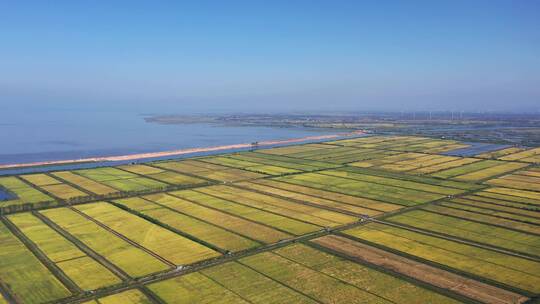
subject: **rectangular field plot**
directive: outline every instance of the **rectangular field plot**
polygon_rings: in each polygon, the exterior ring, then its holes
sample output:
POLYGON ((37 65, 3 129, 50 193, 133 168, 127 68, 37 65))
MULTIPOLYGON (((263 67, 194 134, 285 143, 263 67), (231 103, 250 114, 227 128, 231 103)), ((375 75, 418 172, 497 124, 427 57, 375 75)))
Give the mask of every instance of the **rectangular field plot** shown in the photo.
POLYGON ((42 186, 41 189, 42 189, 61 199, 66 200, 68 200, 79 197, 83 197, 88 196, 88 194, 67 184, 60 184, 56 185, 42 186))
MULTIPOLYGON (((288 233, 278 230, 269 226, 252 221, 253 218, 258 216, 262 219, 272 220, 284 225, 289 224, 286 218, 274 217, 270 214, 257 212, 257 209, 247 208, 239 210, 229 202, 216 200, 212 200, 212 197, 189 190, 171 192, 171 195, 163 194, 148 195, 143 198, 179 212, 198 219, 218 226, 251 239, 266 243, 271 243, 292 237, 288 233), (277 222, 278 219, 283 221, 277 222)), ((299 226, 304 223, 290 220, 291 225, 298 224, 299 226)))
POLYGON ((513 154, 519 152, 526 150, 525 148, 515 147, 508 147, 510 148, 506 148, 489 152, 483 153, 476 155, 476 157, 480 158, 493 159, 497 159, 507 155, 513 154))
POLYGON ((459 158, 457 159, 445 162, 438 164, 427 166, 423 166, 418 168, 414 170, 414 173, 429 174, 435 173, 440 171, 458 167, 480 161, 479 159, 471 158, 459 158))
POLYGON ((179 230, 196 238, 209 243, 221 249, 233 252, 244 250, 258 246, 259 243, 215 225, 186 215, 172 209, 150 201, 140 198, 130 198, 126 199, 118 200, 114 202, 140 213, 171 227, 179 230))
POLYGON ((358 219, 354 217, 340 213, 286 200, 277 197, 228 186, 211 186, 197 189, 197 191, 216 197, 234 202, 245 206, 252 207, 274 213, 291 218, 301 220, 305 222, 323 227, 333 227, 357 221, 358 219))
POLYGON ((328 144, 324 143, 325 144, 321 144, 315 143, 317 144, 312 144, 294 145, 276 148, 264 149, 257 150, 257 152, 275 155, 291 155, 299 153, 308 152, 312 152, 317 151, 319 152, 326 151, 329 149, 337 148, 338 146, 328 144))
POLYGON ((0 202, 0 206, 15 205, 29 203, 49 202, 54 200, 51 197, 37 190, 31 186, 22 181, 15 177, 0 177, 0 186, 1 186, 12 193, 18 197, 12 200, 2 201, 0 202))
POLYGON ((249 303, 236 294, 207 277, 197 272, 148 285, 148 289, 158 297, 162 301, 166 303, 191 304, 202 303, 245 304, 249 303))
POLYGON ((476 210, 471 207, 468 208, 458 204, 454 204, 450 202, 445 202, 438 205, 431 205, 423 206, 422 209, 440 214, 447 215, 463 219, 469 219, 478 222, 502 227, 530 233, 540 234, 540 227, 532 223, 517 220, 514 218, 501 217, 496 214, 491 214, 484 212, 478 207, 476 210))
POLYGON ((499 159, 503 160, 516 161, 534 163, 540 163, 540 148, 533 148, 535 149, 530 149, 506 155, 499 158, 499 159))
POLYGON ((26 303, 42 303, 56 300, 70 296, 71 294, 67 288, 44 266, 18 238, 14 236, 4 224, 0 221, 0 243, 2 247, 0 251, 0 277, 3 283, 9 286, 9 292, 17 298, 26 303))
MULTIPOLYGON (((380 267, 407 277, 451 291, 465 297, 484 303, 523 303, 529 299, 525 296, 499 288, 435 267, 386 251, 344 237, 333 235, 329 235, 312 240, 312 242, 336 252, 340 253, 369 264, 375 267, 380 267)), ((421 300, 419 299, 413 299, 412 304, 421 300)))
POLYGON ((118 168, 156 180, 167 183, 167 184, 185 186, 194 186, 208 184, 207 180, 198 178, 191 176, 178 173, 146 165, 142 165, 129 165, 119 166, 118 168))
POLYGON ((348 235, 410 255, 486 279, 490 280, 531 293, 540 293, 540 262, 517 257, 502 253, 423 234, 387 225, 375 223, 370 224, 344 231, 348 235))
POLYGON ((269 304, 274 303, 317 303, 317 302, 302 294, 269 278, 250 268, 236 262, 230 262, 202 270, 201 273, 216 282, 245 299, 251 303, 269 304))
POLYGON ((69 171, 62 171, 60 172, 56 172, 50 173, 53 175, 81 188, 92 193, 99 195, 105 195, 118 192, 118 190, 90 179, 73 173, 69 171))
POLYGON ((325 162, 339 164, 349 164, 357 162, 366 161, 366 163, 371 160, 385 158, 383 157, 399 154, 403 152, 383 150, 371 149, 360 148, 346 147, 340 147, 335 149, 324 151, 326 153, 315 153, 303 156, 299 155, 291 155, 297 157, 301 157, 307 159, 323 161, 325 162))
POLYGON ((105 258, 117 267, 132 277, 140 277, 169 269, 169 266, 150 254, 119 237, 110 231, 100 226, 77 212, 67 208, 56 208, 41 211, 42 214, 65 231, 74 237, 81 243, 105 258))
POLYGON ((482 161, 476 162, 450 169, 437 172, 431 175, 436 177, 445 178, 450 178, 458 180, 475 182, 479 180, 483 180, 512 171, 528 166, 527 164, 506 162, 493 160, 484 160, 482 161))
POLYGON ((124 236, 139 245, 151 251, 160 257, 176 265, 185 265, 219 256, 219 253, 204 246, 150 222, 110 204, 101 202, 76 206, 76 209, 98 221, 114 231, 124 236))
POLYGON ((44 186, 48 185, 61 184, 62 182, 56 179, 45 174, 30 174, 26 175, 20 175, 20 178, 25 180, 28 182, 37 186, 44 186))
POLYGON ((250 181, 249 183, 273 188, 290 192, 302 194, 311 198, 324 200, 320 203, 327 201, 335 201, 343 204, 347 204, 381 212, 385 212, 394 211, 404 207, 401 205, 392 204, 370 199, 353 196, 304 186, 267 179, 260 179, 258 180, 250 181))
POLYGON ((152 304, 153 302, 145 295, 141 291, 136 289, 129 290, 119 293, 101 298, 98 298, 99 304, 115 304, 119 303, 126 304, 152 304))
POLYGON ((20 213, 8 216, 8 219, 33 243, 59 268, 78 286, 83 290, 92 290, 120 283, 119 279, 103 266, 88 256, 73 244, 55 231, 35 216, 29 213, 20 213))
POLYGON ((509 188, 519 189, 523 190, 540 191, 540 172, 535 171, 531 170, 521 170, 515 172, 511 174, 506 175, 487 181, 488 184, 496 186, 503 186, 509 188))
POLYGON ((387 218, 386 217, 385 221, 401 224, 431 232, 437 233, 475 242, 489 245, 509 250, 523 253, 535 256, 540 256, 540 235, 536 235, 517 231, 491 225, 476 222, 445 215, 419 210, 414 210, 387 218))
POLYGON ((381 214, 381 211, 358 206, 344 203, 338 201, 325 199, 324 198, 316 197, 301 193, 281 189, 261 184, 250 182, 242 182, 235 185, 247 189, 278 197, 284 199, 290 199, 296 201, 315 205, 339 211, 351 212, 357 215, 375 216, 381 214))
POLYGON ((486 187, 465 182, 438 179, 427 176, 414 176, 406 174, 394 172, 388 172, 377 170, 347 167, 336 170, 332 170, 320 171, 320 173, 338 176, 345 176, 351 179, 354 179, 362 181, 368 181, 385 185, 389 185, 422 190, 435 193, 446 194, 456 194, 464 192, 463 190, 476 190, 484 188, 486 187))
POLYGON ((88 196, 88 194, 70 185, 63 183, 62 181, 52 177, 45 174, 31 174, 29 175, 21 175, 20 177, 25 180, 33 184, 42 190, 47 192, 60 199, 67 200, 72 199, 77 197, 81 197, 88 196))
POLYGON ((139 176, 139 175, 112 167, 103 167, 105 168, 88 169, 73 171, 75 173, 111 187, 124 192, 132 191, 157 190, 166 188, 167 184, 159 181, 139 176))
POLYGON ((258 173, 235 168, 208 163, 196 160, 186 160, 184 161, 177 161, 159 162, 153 163, 154 166, 182 173, 194 175, 206 179, 224 182, 230 182, 260 178, 266 176, 265 174, 258 173))
POLYGON ((527 205, 511 202, 503 202, 499 200, 491 199, 480 196, 467 196, 460 198, 455 198, 449 202, 460 204, 464 207, 470 207, 482 209, 481 212, 486 213, 493 211, 507 214, 507 216, 512 217, 512 215, 516 215, 518 219, 522 219, 526 222, 530 217, 531 219, 529 220, 540 219, 540 212, 534 210, 530 210, 531 205, 527 205))
POLYGON ((304 245, 296 244, 241 259, 238 262, 288 287, 298 291, 322 303, 456 303, 460 302, 368 267, 325 253, 304 245))
MULTIPOLYGON (((447 196, 446 194, 428 192, 400 186, 401 180, 391 181, 395 185, 362 181, 362 180, 339 176, 335 176, 328 174, 321 174, 326 171, 321 171, 321 173, 308 173, 288 176, 276 178, 276 180, 313 188, 341 193, 349 195, 387 202, 387 203, 398 204, 408 206, 425 203, 443 198, 447 196)), ((458 193, 463 192, 463 190, 449 188, 446 190, 458 193)), ((347 175, 347 172, 341 171, 334 171, 341 175, 347 175)), ((425 185, 423 186, 432 189, 431 185, 425 185)), ((403 181, 404 184, 408 183, 403 181)))
MULTIPOLYGON (((437 205, 467 211, 483 215, 488 215, 504 219, 512 220, 525 223, 536 225, 540 225, 540 219, 534 211, 530 211, 514 212, 514 210, 510 208, 495 206, 488 204, 468 199, 457 198, 449 201, 443 201, 437 205)), ((428 207, 436 207, 434 206, 425 206, 428 207)))
POLYGON ((228 157, 239 160, 248 161, 267 165, 278 166, 286 168, 293 169, 301 171, 310 171, 331 168, 338 166, 331 163, 313 160, 309 160, 285 156, 277 155, 271 155, 262 153, 252 152, 244 152, 228 155, 228 157))
POLYGON ((264 164, 241 160, 223 156, 220 157, 212 157, 200 159, 202 161, 214 164, 227 166, 240 169, 271 175, 279 175, 291 173, 302 172, 294 169, 271 165, 264 165, 264 164))

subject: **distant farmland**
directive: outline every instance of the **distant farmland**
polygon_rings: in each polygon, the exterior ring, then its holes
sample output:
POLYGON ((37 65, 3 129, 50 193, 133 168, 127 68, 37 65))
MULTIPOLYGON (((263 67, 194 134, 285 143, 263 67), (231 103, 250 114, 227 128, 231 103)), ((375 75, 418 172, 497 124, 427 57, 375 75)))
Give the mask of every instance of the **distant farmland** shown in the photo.
POLYGON ((466 157, 444 155, 450 151, 466 148, 467 144, 456 141, 410 136, 364 136, 355 138, 201 157, 110 167, 6 176, 0 178, 0 303, 377 303, 533 303, 540 295, 540 173, 537 148, 507 147, 466 157))

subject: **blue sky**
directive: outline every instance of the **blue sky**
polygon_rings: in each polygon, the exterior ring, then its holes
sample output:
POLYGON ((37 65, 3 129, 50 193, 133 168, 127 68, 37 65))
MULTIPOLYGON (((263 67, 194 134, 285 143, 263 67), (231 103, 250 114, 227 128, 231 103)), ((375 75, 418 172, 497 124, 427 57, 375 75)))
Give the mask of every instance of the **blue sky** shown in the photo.
POLYGON ((31 107, 39 109, 70 108, 129 108, 147 112, 228 111, 254 111, 395 110, 491 110, 540 111, 540 1, 457 0, 447 1, 301 1, 129 1, 0 1, 0 103, 4 108, 31 107))

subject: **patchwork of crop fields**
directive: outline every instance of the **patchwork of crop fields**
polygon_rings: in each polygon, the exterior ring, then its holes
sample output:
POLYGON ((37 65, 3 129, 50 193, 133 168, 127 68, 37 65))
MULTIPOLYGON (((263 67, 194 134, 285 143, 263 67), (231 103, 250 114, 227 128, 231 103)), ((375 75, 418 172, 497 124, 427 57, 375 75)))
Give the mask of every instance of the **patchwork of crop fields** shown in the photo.
POLYGON ((0 230, 0 303, 286 303, 533 303, 540 295, 540 185, 539 148, 511 147, 467 157, 444 155, 470 145, 456 141, 412 136, 363 136, 327 142, 311 143, 184 159, 95 168, 0 176, 0 230))

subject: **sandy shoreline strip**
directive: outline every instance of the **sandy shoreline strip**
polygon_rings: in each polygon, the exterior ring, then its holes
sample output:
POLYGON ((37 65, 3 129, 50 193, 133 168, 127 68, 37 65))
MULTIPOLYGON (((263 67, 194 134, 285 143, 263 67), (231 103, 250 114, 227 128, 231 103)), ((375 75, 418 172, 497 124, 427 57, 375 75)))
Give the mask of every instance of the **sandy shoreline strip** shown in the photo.
MULTIPOLYGON (((120 161, 144 159, 161 157, 182 155, 187 154, 203 152, 209 152, 234 149, 248 148, 252 147, 252 143, 240 143, 242 144, 237 144, 200 148, 194 148, 157 152, 144 153, 123 155, 119 156, 112 156, 85 158, 78 159, 64 160, 49 161, 25 163, 0 165, 0 169, 8 169, 29 167, 40 166, 59 165, 94 162, 120 161)), ((310 136, 285 140, 267 141, 258 142, 258 146, 264 146, 279 145, 316 140, 320 140, 333 139, 341 137, 355 136, 364 134, 364 131, 353 131, 355 132, 315 136, 310 136)))

